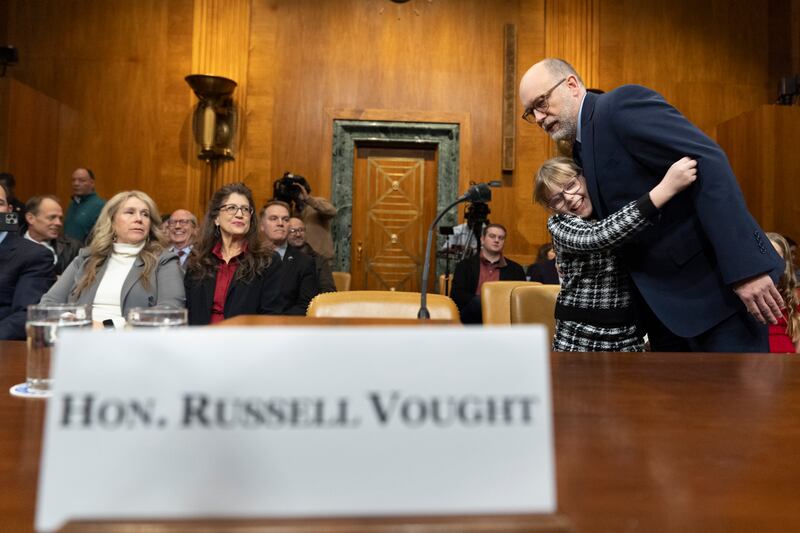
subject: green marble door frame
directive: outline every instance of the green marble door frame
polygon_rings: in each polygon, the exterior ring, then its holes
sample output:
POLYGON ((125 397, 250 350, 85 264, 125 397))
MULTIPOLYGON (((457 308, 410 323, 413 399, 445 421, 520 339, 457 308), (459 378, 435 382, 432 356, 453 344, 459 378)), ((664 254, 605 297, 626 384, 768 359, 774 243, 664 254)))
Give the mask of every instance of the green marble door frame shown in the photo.
MULTIPOLYGON (((459 124, 442 123, 377 121, 334 120, 333 130, 332 177, 332 201, 339 211, 334 221, 332 229, 335 249, 334 270, 350 272, 353 178, 356 146, 361 143, 378 144, 406 144, 435 145, 438 153, 437 213, 456 200, 459 180, 459 124)), ((458 211, 454 209, 442 219, 441 225, 456 225, 458 211)), ((437 261, 437 276, 444 271, 444 261, 437 261)), ((433 252, 443 244, 444 239, 437 234, 437 242, 433 252)))

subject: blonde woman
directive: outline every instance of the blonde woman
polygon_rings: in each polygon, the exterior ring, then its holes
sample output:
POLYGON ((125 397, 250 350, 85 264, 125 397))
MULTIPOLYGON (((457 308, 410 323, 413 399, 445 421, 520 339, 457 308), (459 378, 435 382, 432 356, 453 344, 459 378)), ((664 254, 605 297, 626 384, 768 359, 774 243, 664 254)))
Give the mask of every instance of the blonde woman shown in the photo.
POLYGON ((534 200, 555 213, 548 219, 548 228, 552 236, 558 269, 562 282, 556 305, 556 330, 552 350, 585 352, 598 351, 644 351, 643 335, 638 330, 628 274, 620 266, 614 250, 654 220, 660 208, 676 194, 690 185, 696 178, 696 161, 686 157, 672 165, 660 183, 640 199, 630 203, 603 220, 592 220, 594 211, 581 170, 571 159, 561 157, 547 160, 537 172, 534 187, 534 200))
POLYGON ((75 303, 92 304, 93 320, 107 326, 122 327, 129 310, 135 307, 150 307, 158 305, 185 307, 185 294, 182 274, 177 255, 168 251, 163 237, 158 228, 161 222, 156 203, 144 192, 133 190, 118 193, 105 204, 90 235, 90 244, 79 253, 56 283, 42 298, 41 303, 75 303))
POLYGON ((782 315, 777 324, 769 324, 769 341, 771 353, 798 353, 800 346, 800 315, 798 307, 800 303, 797 293, 798 283, 795 275, 790 246, 783 236, 776 233, 768 232, 766 234, 775 249, 784 261, 784 270, 777 285, 779 291, 786 305, 782 315))

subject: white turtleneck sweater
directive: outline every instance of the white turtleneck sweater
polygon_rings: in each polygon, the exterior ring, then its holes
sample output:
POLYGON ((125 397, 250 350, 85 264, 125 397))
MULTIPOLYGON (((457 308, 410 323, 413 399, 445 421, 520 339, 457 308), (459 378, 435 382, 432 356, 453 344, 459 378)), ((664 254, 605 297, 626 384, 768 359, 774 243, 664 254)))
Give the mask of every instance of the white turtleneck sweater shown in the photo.
POLYGON ((107 262, 106 270, 98 286, 93 305, 92 314, 94 322, 101 322, 108 319, 112 320, 116 329, 125 326, 125 319, 122 315, 121 303, 123 285, 138 255, 146 243, 142 243, 137 245, 113 243, 113 252, 107 262))

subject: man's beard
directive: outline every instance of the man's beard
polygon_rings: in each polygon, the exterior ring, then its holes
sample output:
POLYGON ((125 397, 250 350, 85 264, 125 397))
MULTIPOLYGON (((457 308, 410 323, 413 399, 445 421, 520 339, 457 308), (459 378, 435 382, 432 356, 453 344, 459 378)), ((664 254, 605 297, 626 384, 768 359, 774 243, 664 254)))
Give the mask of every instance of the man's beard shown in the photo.
POLYGON ((577 120, 572 118, 565 119, 559 119, 559 127, 551 134, 551 138, 555 141, 567 141, 571 143, 576 139, 577 131, 577 120))
POLYGON ((566 100, 564 108, 557 118, 558 128, 550 134, 551 138, 555 141, 564 141, 573 142, 577 135, 577 125, 579 110, 578 103, 571 100, 566 100))

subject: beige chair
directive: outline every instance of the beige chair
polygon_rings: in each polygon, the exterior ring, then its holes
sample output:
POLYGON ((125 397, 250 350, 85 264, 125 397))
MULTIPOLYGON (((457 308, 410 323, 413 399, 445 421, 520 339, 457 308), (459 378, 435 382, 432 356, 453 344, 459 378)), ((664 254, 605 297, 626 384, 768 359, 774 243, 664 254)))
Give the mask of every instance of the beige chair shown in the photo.
POLYGON ((481 288, 481 300, 482 320, 484 325, 509 325, 511 322, 511 293, 514 288, 522 286, 540 285, 540 282, 514 281, 495 281, 484 283, 481 288))
MULTIPOLYGON (((420 293, 410 292, 380 291, 349 291, 347 292, 325 293, 317 295, 310 303, 307 314, 310 317, 348 317, 371 318, 417 318, 420 305, 420 293)), ((449 297, 436 294, 428 294, 426 304, 432 319, 449 321, 455 323, 460 323, 459 313, 455 304, 449 297)))
POLYGON ((450 275, 440 274, 438 281, 438 293, 442 295, 449 296, 452 288, 452 282, 453 276, 451 273, 450 275))
POLYGON ((351 282, 351 274, 347 272, 334 271, 332 273, 335 286, 337 291, 341 292, 350 290, 351 282))
POLYGON ((556 301, 561 285, 538 285, 536 286, 523 286, 514 288, 511 293, 511 324, 545 324, 549 331, 549 337, 551 341, 555 332, 555 320, 554 316, 556 301))

